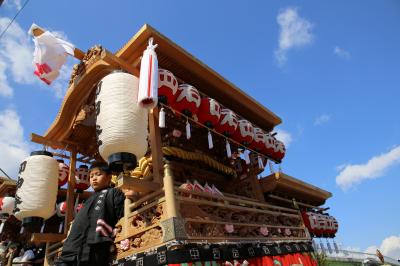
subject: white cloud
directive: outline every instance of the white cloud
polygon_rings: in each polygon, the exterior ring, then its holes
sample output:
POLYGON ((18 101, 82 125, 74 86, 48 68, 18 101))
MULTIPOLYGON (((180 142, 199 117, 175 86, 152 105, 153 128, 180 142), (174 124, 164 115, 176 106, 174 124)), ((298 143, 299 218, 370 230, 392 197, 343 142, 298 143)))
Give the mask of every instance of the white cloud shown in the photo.
POLYGON ((314 125, 318 126, 316 125, 321 125, 328 122, 329 120, 330 122, 331 116, 327 114, 323 114, 319 116, 315 119, 314 124, 314 125))
POLYGON ((14 8, 18 10, 22 8, 22 4, 21 0, 5 0, 3 4, 5 6, 9 8, 14 8))
POLYGON ((341 58, 348 60, 351 58, 351 54, 347 51, 337 46, 335 46, 334 49, 334 54, 341 58))
POLYGON ((23 133, 23 128, 20 122, 20 118, 14 109, 10 108, 4 110, 0 110, 0 150, 1 154, 0 159, 0 167, 9 175, 14 178, 16 178, 20 162, 26 157, 28 156, 29 148, 29 144, 24 140, 23 133))
POLYGON ((370 159, 367 163, 363 164, 357 164, 353 165, 349 164, 344 166, 342 165, 342 170, 336 178, 336 184, 340 186, 344 190, 356 185, 367 179, 374 179, 379 177, 383 175, 386 169, 395 164, 400 163, 400 146, 396 146, 388 152, 374 157, 370 159))
POLYGON ((291 134, 290 133, 286 131, 281 129, 278 129, 274 131, 277 133, 276 138, 284 143, 286 148, 289 146, 293 139, 291 134))
POLYGON ((375 246, 371 246, 367 248, 365 252, 374 254, 376 253, 376 249, 379 249, 384 256, 387 256, 397 260, 398 259, 400 259, 400 235, 398 236, 391 236, 384 239, 379 247, 375 246))
MULTIPOLYGON (((72 63, 68 62, 61 70, 61 73, 57 80, 49 86, 40 81, 33 73, 34 70, 32 65, 34 45, 27 31, 23 30, 17 22, 14 22, 9 28, 3 37, 0 42, 0 96, 12 97, 13 91, 9 84, 10 82, 9 77, 12 77, 12 81, 21 84, 26 84, 30 85, 34 84, 46 89, 50 89, 58 98, 62 98, 68 85, 69 75, 72 70, 72 63)), ((11 19, 3 17, 5 18, 0 18, 0 30, 3 30, 9 23, 11 19)), ((52 31, 55 35, 68 41, 66 34, 60 31, 52 31)))
POLYGON ((275 56, 279 64, 279 65, 283 65, 287 60, 287 52, 291 49, 297 47, 301 47, 312 43, 314 37, 311 31, 314 26, 308 20, 299 16, 297 8, 289 7, 280 11, 277 17, 277 22, 280 26, 279 45, 278 49, 275 52, 275 56))

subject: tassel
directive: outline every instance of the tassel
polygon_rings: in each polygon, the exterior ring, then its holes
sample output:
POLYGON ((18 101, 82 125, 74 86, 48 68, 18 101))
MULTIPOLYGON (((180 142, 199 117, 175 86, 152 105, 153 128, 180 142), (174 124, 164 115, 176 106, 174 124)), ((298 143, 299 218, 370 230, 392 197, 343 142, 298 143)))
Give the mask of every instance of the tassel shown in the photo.
POLYGON ((5 221, 3 221, 0 226, 0 235, 2 232, 4 227, 5 221))
POLYGON ((226 147, 227 157, 230 158, 232 157, 231 148, 229 143, 227 139, 226 141, 226 147))
POLYGON ((264 169, 264 167, 261 156, 259 154, 258 157, 258 163, 259 169, 264 169))
POLYGON ((141 61, 140 76, 139 80, 138 101, 139 106, 146 109, 150 109, 154 108, 157 104, 158 98, 158 65, 157 54, 155 53, 155 49, 157 46, 157 44, 153 44, 153 38, 150 38, 146 49, 143 53, 141 61))
POLYGON ((24 229, 23 225, 20 230, 20 234, 23 234, 24 230, 24 229))
POLYGON ((163 107, 160 109, 159 116, 159 128, 164 128, 166 127, 165 120, 165 111, 163 107))
POLYGON ((190 124, 187 120, 186 125, 186 138, 189 139, 191 138, 191 129, 190 124))
POLYGON ((326 239, 327 242, 326 243, 327 248, 329 253, 332 254, 332 249, 330 244, 328 240, 326 239))
POLYGON ((243 154, 244 152, 244 158, 247 165, 251 164, 250 163, 249 152, 246 150, 244 150, 243 154))
POLYGON ((213 147, 213 142, 212 135, 210 131, 208 131, 208 143, 209 149, 212 149, 213 147))

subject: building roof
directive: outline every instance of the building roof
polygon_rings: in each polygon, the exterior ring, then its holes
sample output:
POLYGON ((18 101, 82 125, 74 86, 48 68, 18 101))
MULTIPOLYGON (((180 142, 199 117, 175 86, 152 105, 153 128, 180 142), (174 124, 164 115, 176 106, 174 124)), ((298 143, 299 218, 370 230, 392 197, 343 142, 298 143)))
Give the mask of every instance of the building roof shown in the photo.
POLYGON ((274 194, 283 195, 290 198, 290 199, 294 198, 298 201, 311 204, 311 205, 318 206, 323 205, 328 198, 332 197, 331 193, 327 191, 310 184, 288 175, 284 173, 277 172, 263 178, 259 181, 261 186, 264 193, 270 193, 274 194))
POLYGON ((237 87, 163 35, 150 26, 146 24, 115 54, 102 50, 90 59, 88 55, 80 64, 85 63, 81 69, 71 77, 70 85, 64 98, 58 115, 44 136, 49 142, 56 141, 64 145, 73 144, 77 146, 86 145, 85 149, 78 151, 84 154, 86 149, 93 151, 94 142, 93 137, 95 131, 93 126, 82 124, 77 125, 75 121, 85 104, 92 100, 97 82, 114 69, 122 68, 137 76, 139 72, 141 55, 145 49, 149 38, 153 37, 158 46, 156 50, 160 68, 168 69, 177 76, 180 81, 188 83, 196 87, 201 92, 218 101, 224 106, 232 110, 259 127, 270 132, 275 126, 281 123, 281 119, 276 115, 237 87))

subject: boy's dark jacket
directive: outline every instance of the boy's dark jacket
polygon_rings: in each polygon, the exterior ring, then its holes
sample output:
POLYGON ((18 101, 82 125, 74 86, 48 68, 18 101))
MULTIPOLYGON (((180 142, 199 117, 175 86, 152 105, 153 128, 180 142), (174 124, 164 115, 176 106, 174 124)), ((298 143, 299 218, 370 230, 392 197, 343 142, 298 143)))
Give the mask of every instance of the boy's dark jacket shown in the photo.
POLYGON ((60 260, 64 262, 81 261, 88 261, 91 246, 108 242, 110 243, 114 240, 110 237, 102 236, 100 233, 96 232, 97 223, 98 219, 102 219, 113 228, 118 221, 123 215, 125 195, 118 189, 114 188, 107 188, 94 193, 84 202, 84 206, 76 216, 68 237, 64 244, 60 260))

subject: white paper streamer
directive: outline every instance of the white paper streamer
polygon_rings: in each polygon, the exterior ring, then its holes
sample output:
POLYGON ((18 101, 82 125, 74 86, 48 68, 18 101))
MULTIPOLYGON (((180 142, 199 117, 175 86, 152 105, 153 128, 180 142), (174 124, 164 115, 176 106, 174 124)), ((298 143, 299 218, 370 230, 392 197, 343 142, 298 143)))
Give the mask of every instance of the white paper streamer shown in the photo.
POLYGON ((336 242, 333 240, 333 243, 335 251, 338 255, 339 252, 339 248, 336 242))
POLYGON ((209 149, 212 149, 213 147, 213 142, 212 135, 210 131, 208 131, 208 143, 209 149))
POLYGON ((186 138, 189 139, 191 138, 191 129, 189 121, 187 121, 186 124, 186 138))
POLYGON ((160 109, 159 116, 159 126, 160 128, 164 128, 166 127, 165 120, 165 114, 166 116, 165 111, 163 107, 160 109))
POLYGON ((264 169, 264 167, 261 156, 259 154, 258 157, 258 163, 259 169, 264 169))
POLYGON ((332 250, 331 246, 328 240, 327 241, 326 245, 329 252, 331 255, 333 253, 332 250))
POLYGON ((2 232, 4 227, 5 221, 3 221, 0 226, 0 235, 2 232))
POLYGON ((46 223, 43 223, 40 230, 40 233, 43 233, 44 232, 45 224, 46 223))
POLYGON ((251 164, 250 163, 249 152, 246 150, 244 150, 243 155, 244 153, 244 158, 247 165, 251 164))
POLYGON ((227 157, 230 158, 232 157, 231 148, 229 143, 227 139, 226 141, 226 147, 227 157))
POLYGON ((59 226, 59 228, 58 232, 61 233, 62 233, 63 227, 64 222, 62 221, 59 226))
POLYGON ((23 234, 24 230, 24 227, 21 227, 19 234, 23 234))

